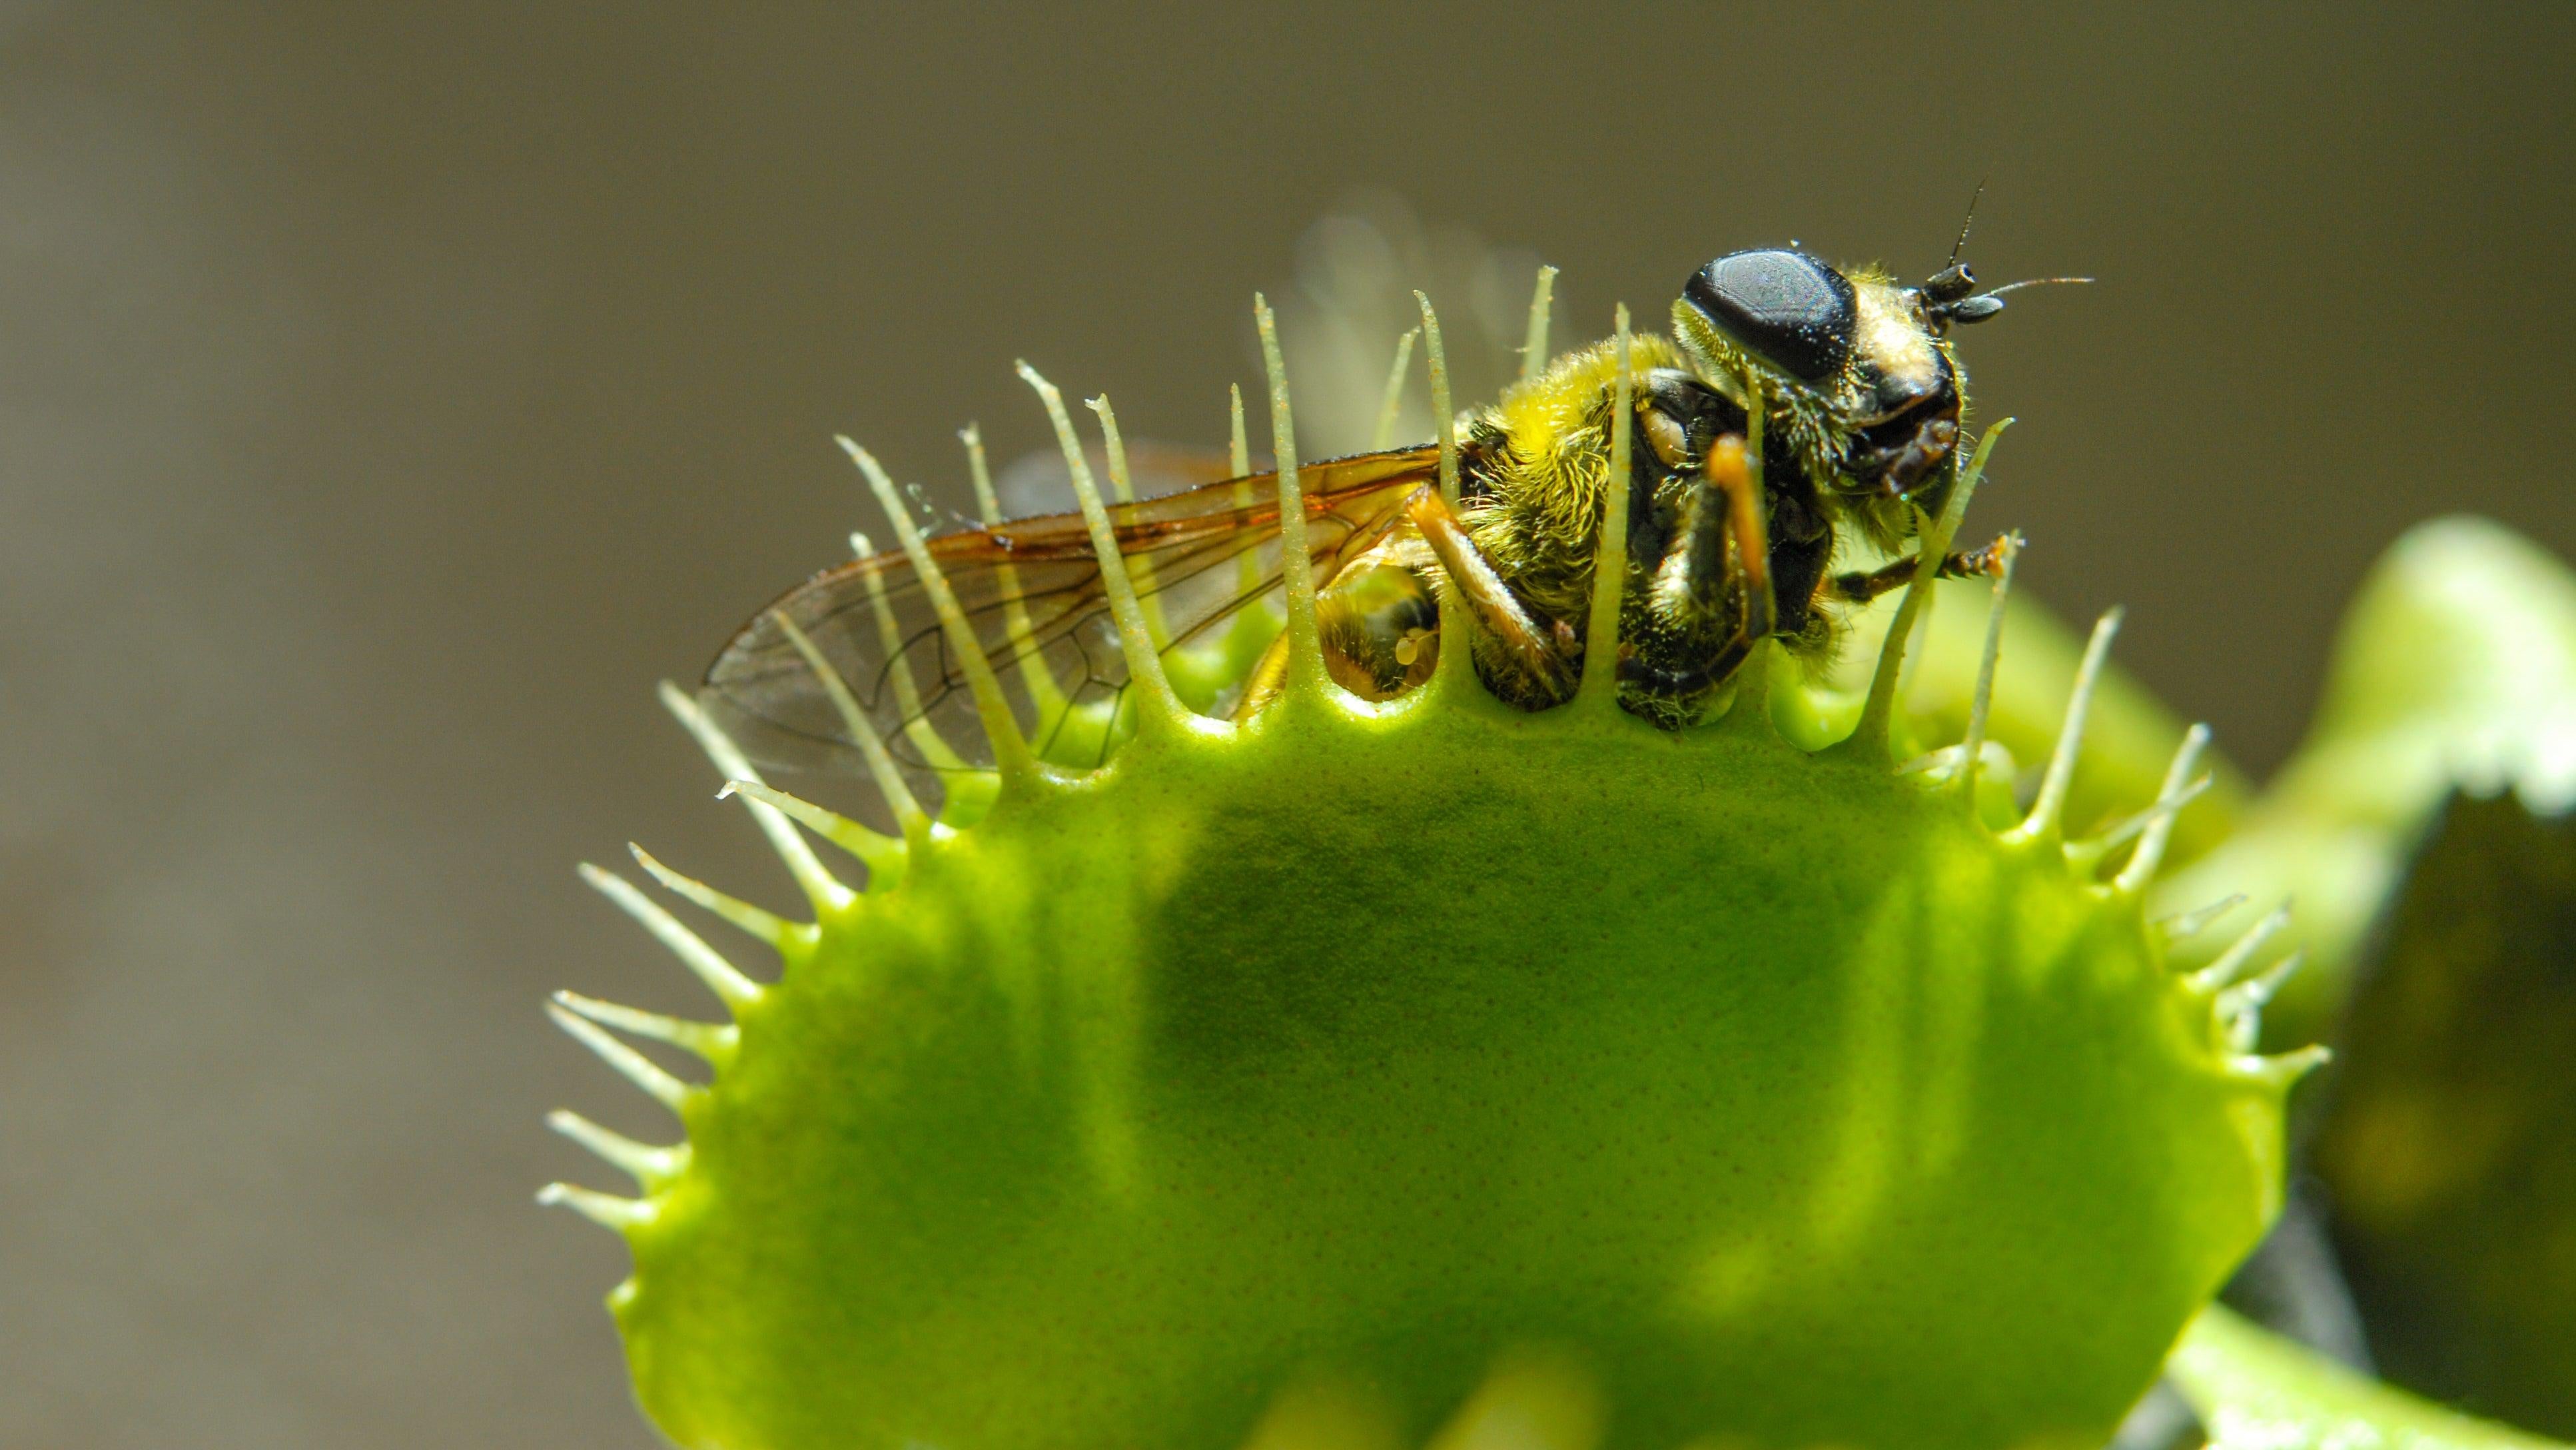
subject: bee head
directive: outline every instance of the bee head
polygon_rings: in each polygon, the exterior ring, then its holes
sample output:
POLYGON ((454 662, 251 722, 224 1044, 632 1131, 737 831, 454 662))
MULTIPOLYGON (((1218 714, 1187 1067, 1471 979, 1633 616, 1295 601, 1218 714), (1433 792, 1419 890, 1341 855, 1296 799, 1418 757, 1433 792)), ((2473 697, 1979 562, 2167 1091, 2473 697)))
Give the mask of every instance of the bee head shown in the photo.
POLYGON ((1746 250, 1721 256, 1692 273, 1673 309, 1675 339, 1703 382, 1742 406, 1753 406, 1746 390, 1760 393, 1808 475, 1844 494, 1902 503, 1949 474, 1963 408, 1960 379, 1946 340, 1950 327, 1985 321, 2004 310, 2004 294, 2035 281, 1983 291, 1955 250, 1942 269, 1914 287, 1900 285, 1872 267, 1848 273, 1797 249, 1746 250))
POLYGON ((1953 264, 1918 288, 1901 287, 1873 268, 1847 273, 1801 251, 1772 249, 1736 252, 1716 259, 1691 275, 1674 310, 1677 339, 1707 382, 1734 397, 1752 372, 1766 392, 1802 400, 1795 408, 1837 432, 1873 426, 1933 399, 1955 399, 1954 374, 1939 341, 1953 322, 1982 320, 2000 310, 2000 300, 1973 295, 1975 282, 1966 267, 1953 264))

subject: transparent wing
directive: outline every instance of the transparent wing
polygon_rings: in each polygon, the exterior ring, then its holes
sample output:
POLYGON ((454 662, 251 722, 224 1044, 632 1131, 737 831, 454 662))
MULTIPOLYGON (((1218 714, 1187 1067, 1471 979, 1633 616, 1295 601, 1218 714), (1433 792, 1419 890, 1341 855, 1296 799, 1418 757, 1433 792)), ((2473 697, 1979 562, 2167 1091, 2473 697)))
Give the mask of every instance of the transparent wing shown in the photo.
MULTIPOLYGON (((856 741, 828 687, 778 620, 783 616, 811 642, 893 754, 909 771, 931 773, 990 764, 961 664, 909 559, 899 551, 875 554, 818 574, 780 598, 743 626, 708 669, 701 702, 756 760, 774 766, 854 772, 864 767, 856 741)), ((928 548, 1042 755, 1067 720, 1120 694, 1127 679, 1096 557, 1080 513, 1063 513, 953 531, 928 540, 928 548), (1048 715, 1037 707, 1046 686, 1035 673, 1071 706, 1048 715)), ((1209 637, 1215 626, 1278 591, 1282 584, 1276 475, 1258 474, 1109 508, 1113 532, 1137 588, 1161 615, 1170 652, 1209 637)), ((1301 465, 1311 567, 1328 576, 1338 560, 1363 550, 1392 524, 1406 495, 1436 478, 1437 449, 1425 446, 1301 465)))

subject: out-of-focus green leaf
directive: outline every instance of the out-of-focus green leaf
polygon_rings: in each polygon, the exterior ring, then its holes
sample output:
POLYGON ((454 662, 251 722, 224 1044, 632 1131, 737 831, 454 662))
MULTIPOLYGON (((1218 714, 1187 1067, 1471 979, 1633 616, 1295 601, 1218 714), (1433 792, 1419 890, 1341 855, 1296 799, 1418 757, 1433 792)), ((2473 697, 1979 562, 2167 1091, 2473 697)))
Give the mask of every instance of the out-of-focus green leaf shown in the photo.
POLYGON ((2339 1001, 2368 932, 2401 882, 2404 867, 2442 803, 2456 791, 2490 796, 2510 789, 2536 814, 2555 816, 2576 803, 2576 575, 2547 553, 2491 521, 2456 516, 2423 524, 2406 535, 2374 566, 2340 634, 2320 712, 2300 750, 2226 843, 2164 882, 2157 898, 2165 910, 2190 910, 2241 892, 2248 900, 2181 947, 2186 964, 2213 956, 2254 919, 2291 899, 2297 914, 2285 944, 2306 949, 2311 968, 2291 983, 2269 1016, 2277 1040, 2311 1040, 2339 1001))
POLYGON ((2357 1374, 2215 1306, 2196 1320, 2169 1362, 2169 1374, 2192 1403, 2217 1450, 2566 1450, 2552 1441, 2448 1411, 2357 1374))
POLYGON ((2576 1435, 2576 817, 2538 819, 2512 798, 2455 801, 2410 871, 2380 949, 2357 976, 2340 1035, 2341 1051, 2313 1145, 2313 1166, 2331 1192, 2336 1245, 2381 1371, 2401 1384, 2560 1435, 2576 1435))

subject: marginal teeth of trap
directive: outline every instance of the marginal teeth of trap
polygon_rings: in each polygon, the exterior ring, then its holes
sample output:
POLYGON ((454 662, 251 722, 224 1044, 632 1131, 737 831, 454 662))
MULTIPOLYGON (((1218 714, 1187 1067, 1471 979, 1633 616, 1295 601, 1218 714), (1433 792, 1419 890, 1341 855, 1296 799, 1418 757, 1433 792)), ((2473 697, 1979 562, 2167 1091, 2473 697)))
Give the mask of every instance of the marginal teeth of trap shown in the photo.
POLYGON ((1954 783, 1962 793, 1972 795, 1976 781, 1991 765, 1984 749, 2000 652, 2001 636, 2020 545, 2018 535, 2009 535, 1990 595, 1986 627, 1982 642, 1979 667, 1972 693, 1966 730, 1959 748, 1962 758, 1975 761, 1973 768, 1954 783))
MULTIPOLYGON (((1155 657, 1154 670, 1161 671, 1160 651, 1171 644, 1171 634, 1164 617, 1154 566, 1149 553, 1121 559, 1117 572, 1127 577, 1137 600, 1155 657)), ((1122 506, 1135 503, 1136 493, 1116 415, 1106 393, 1085 402, 1101 425, 1107 466, 1116 498, 1122 506)))
MULTIPOLYGON (((1438 430, 1438 487, 1443 502, 1454 511, 1460 503, 1459 444, 1443 339, 1436 311, 1426 293, 1416 289, 1413 294, 1421 314, 1432 403, 1438 430)), ((1464 639, 1471 628, 1463 602, 1453 588, 1436 591, 1442 639, 1464 639)), ((1440 652, 1434 675, 1442 689, 1455 690, 1468 680, 1471 669, 1471 650, 1454 648, 1440 652)))
POLYGON ((2261 1016, 2259 1008, 2249 1007, 2231 1013, 2222 1008, 2221 1020, 2229 1049, 2236 1053, 2251 1053, 2259 1043, 2261 1032, 2261 1016))
MULTIPOLYGON (((1004 599, 1005 635, 1018 662, 1023 685, 1041 725, 1062 718, 1069 704, 1042 651, 1033 643, 1035 635, 1015 567, 1004 563, 997 571, 998 585, 1004 599)), ((1003 523, 1002 509, 991 478, 987 456, 978 426, 971 423, 958 434, 968 453, 971 483, 977 499, 980 520, 989 528, 1003 523)), ((1249 469, 1237 467, 1234 475, 1239 477, 1249 469)))
POLYGON ((995 675, 981 643, 892 480, 873 455, 845 436, 836 440, 859 469, 887 515, 922 588, 940 619, 944 636, 962 668, 995 759, 1006 782, 1034 778, 1036 761, 995 675))
POLYGON ((2208 966, 2188 979, 2194 990, 2213 998, 2236 981, 2262 946, 2287 925, 2291 918, 2291 907, 2286 903, 2253 925, 2208 966))
POLYGON ((2136 838, 2156 832, 2157 828, 2168 824, 2181 809, 2200 797, 2213 783, 2214 777, 2204 773, 2179 790, 2169 791, 2149 807, 2119 820, 2089 839, 2087 845, 2098 851, 2107 851, 2136 838))
POLYGON ((675 1176, 685 1167, 689 1152, 687 1144, 660 1146, 642 1144, 573 1112, 559 1109, 549 1114, 546 1121, 550 1128, 584 1147, 648 1189, 675 1176))
POLYGON ((547 1185, 537 1192, 536 1201, 541 1205, 569 1208, 600 1226, 620 1233, 650 1223, 656 1215, 655 1207, 648 1201, 617 1196, 558 1182, 547 1185))
MULTIPOLYGON (((1049 415, 1074 486, 1128 673, 1140 696, 1139 729, 1159 731, 1172 727, 1187 713, 1170 684, 1126 559, 1119 547, 1107 508, 1059 389, 1022 360, 1015 365, 1020 376, 1036 392, 1049 415)), ((1094 404, 1103 421, 1105 443, 1117 477, 1124 479, 1127 471, 1122 439, 1116 434, 1115 418, 1104 397, 1094 404)), ((1121 484, 1122 495, 1132 491, 1132 485, 1121 484)))
POLYGON ((696 934, 626 880, 586 862, 579 869, 584 880, 642 926, 683 962, 731 1010, 759 999, 763 990, 696 934))
POLYGON ((2240 891, 2203 906, 2158 919, 2155 924, 2163 933, 2168 942, 2177 942, 2195 936, 2217 920, 2242 906, 2249 898, 2240 891))
MULTIPOLYGON (((933 770, 946 771, 967 768, 963 759, 929 721, 882 571, 871 567, 862 575, 877 633, 877 639, 906 735, 933 770)), ((866 534, 854 532, 850 537, 857 556, 864 560, 876 554, 866 534)))
POLYGON ((1303 495, 1298 472, 1292 405, 1274 317, 1266 299, 1255 293, 1255 318, 1268 382, 1281 531, 1287 642, 1287 691, 1316 696, 1333 693, 1322 656, 1311 553, 1303 495))
POLYGON ((803 659, 839 715, 848 734, 860 750, 872 780, 893 813, 908 842, 918 840, 928 829, 930 818, 902 776, 881 737, 844 680, 813 641, 783 610, 771 610, 770 618, 803 659))
POLYGON ((2196 722, 2185 734, 2164 778, 2157 802, 2144 815, 2139 845, 2115 882, 2119 890, 2133 897, 2142 893, 2151 884, 2165 852, 2174 823, 2181 810, 2209 786, 2213 777, 2204 774, 2187 787, 2182 783, 2189 778, 2210 738, 2208 725, 2196 722))
POLYGON ((2205 774, 2179 790, 2168 790, 2152 805, 2114 823, 2084 840, 2067 842, 2065 849, 2068 860, 2087 876, 2110 853, 2133 838, 2146 834, 2148 838, 2113 884, 2122 891, 2141 889, 2151 879, 2156 857, 2161 855, 2162 842, 2158 828, 2166 826, 2180 811, 2207 790, 2214 778, 2205 774))
POLYGON ((2292 952, 2259 976, 2223 990, 2217 998, 2216 1009, 2228 1030, 2232 1046, 2238 1051, 2250 1051, 2260 1039, 2261 1011, 2304 963, 2304 953, 2292 952))
POLYGON ((2267 1056, 2247 1054, 2234 1057, 2229 1061, 2229 1068, 2240 1077, 2260 1081, 2284 1090, 2318 1067, 2331 1060, 2332 1051, 2323 1045, 2311 1045, 2291 1052, 2267 1056))
POLYGON ((1554 266, 1543 265, 1538 269, 1528 316, 1519 378, 1525 382, 1538 377, 1547 365, 1552 301, 1552 286, 1560 270, 1554 266))
MULTIPOLYGON (((1994 449, 2014 420, 2005 417, 1986 429, 1950 488, 1948 500, 1938 518, 1926 518, 1916 533, 1916 566, 1881 645, 1861 716, 1851 738, 1876 761, 1889 762, 1893 723, 1913 636, 1927 604, 1934 579, 1994 449)), ((1758 497, 1766 407, 1756 406, 1749 411, 1745 446, 1758 497)), ((1743 380, 1747 398, 1761 398, 1759 379, 1749 371, 1743 380)))
POLYGON ((2293 951, 2259 975, 2228 989, 2221 997, 2222 1005, 2236 1005, 2245 1010, 2258 1010, 2269 1003, 2277 994, 2280 988, 2300 970, 2305 960, 2305 952, 2293 951))
MULTIPOLYGON (((926 710, 903 634, 892 604, 884 571, 871 567, 861 574, 876 628, 879 647, 903 722, 901 729, 933 771, 945 773, 972 768, 935 727, 926 710)), ((865 544, 865 535, 852 534, 854 544, 865 544)), ((861 548, 862 559, 874 552, 861 548)))
POLYGON ((2048 836, 2057 831, 2080 751, 2092 696, 2123 614, 2116 606, 2100 617, 2089 640, 2069 698, 2068 709, 2037 796, 2027 817, 2011 834, 2014 839, 2027 840, 2048 836))
POLYGON ((1417 326, 1401 335, 1387 378, 1371 446, 1372 451, 1382 452, 1393 448, 1395 429, 1398 423, 1413 349, 1422 331, 1417 326))
POLYGON ((718 792, 719 798, 738 794, 769 805, 860 860, 868 869, 868 888, 880 892, 899 877, 909 855, 904 843, 830 810, 754 781, 729 781, 718 792))
MULTIPOLYGON (((775 808, 746 796, 743 801, 802 891, 819 910, 845 905, 854 893, 828 873, 796 828, 775 808)), ((722 775, 729 779, 757 781, 759 777, 743 754, 686 693, 667 680, 660 685, 660 696, 666 707, 695 738, 722 775)))
POLYGON ((662 886, 782 952, 793 939, 797 930, 782 918, 676 872, 656 860, 641 847, 630 842, 629 849, 638 864, 662 886))
MULTIPOLYGON (((1252 472, 1245 410, 1239 384, 1229 384, 1229 462, 1232 478, 1246 480, 1252 472)), ((1245 550, 1237 558, 1238 597, 1252 598, 1262 591, 1263 575, 1257 551, 1245 550)), ((1257 503, 1249 482, 1238 482, 1234 490, 1234 503, 1238 511, 1247 512, 1257 503)))
MULTIPOLYGON (((1896 768, 1898 775, 1922 774, 1932 781, 1956 785, 1960 778, 1960 766, 1966 747, 1965 741, 1915 757, 1896 768)), ((2001 777, 2009 779, 2016 767, 2010 751, 1999 742, 1989 740, 1983 742, 1978 752, 1979 762, 1977 773, 1980 777, 2001 777)))
POLYGON ((712 1063, 731 1047, 736 1031, 730 1026, 692 1021, 603 1001, 560 989, 551 996, 556 1004, 597 1024, 646 1039, 672 1045, 712 1063))
POLYGON ((649 1096, 666 1107, 678 1112, 690 1091, 689 1086, 585 1018, 557 1003, 548 1005, 548 1014, 557 1025, 649 1096))

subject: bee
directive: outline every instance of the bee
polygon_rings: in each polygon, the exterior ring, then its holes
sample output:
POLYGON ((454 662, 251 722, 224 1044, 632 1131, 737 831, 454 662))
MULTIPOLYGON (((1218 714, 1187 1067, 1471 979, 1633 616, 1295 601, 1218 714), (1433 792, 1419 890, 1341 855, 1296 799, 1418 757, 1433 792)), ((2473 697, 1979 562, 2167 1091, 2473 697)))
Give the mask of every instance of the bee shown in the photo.
MULTIPOLYGON (((1901 285, 1876 268, 1841 270, 1799 249, 1730 252, 1691 273, 1672 309, 1671 333, 1633 336, 1628 359, 1635 439, 1627 478, 1614 481, 1611 437, 1621 361, 1611 341, 1571 350, 1469 416, 1460 442, 1458 504, 1443 499, 1432 443, 1301 465, 1309 558, 1282 560, 1275 475, 1224 478, 1109 508, 1114 538, 1138 590, 1158 604, 1168 651, 1199 641, 1279 589, 1290 566, 1310 571, 1328 672, 1354 695, 1386 700, 1428 681, 1442 648, 1439 600, 1454 594, 1474 622, 1469 648, 1479 677, 1502 700, 1535 711, 1569 700, 1582 668, 1598 534, 1608 487, 1630 490, 1616 662, 1621 706, 1667 730, 1694 724, 1764 639, 1810 660, 1830 655, 1842 615, 1912 578, 1915 520, 1938 515, 1958 478, 1965 391, 1950 332, 1999 314, 2007 287, 1983 292, 1957 257, 1919 285, 1901 285), (1894 562, 1834 573, 1836 556, 1855 541, 1894 562)), ((867 708, 889 742, 917 741, 916 765, 943 765, 922 714, 963 691, 964 674, 905 554, 873 553, 813 577, 744 625, 707 671, 702 697, 755 753, 789 766, 840 756, 853 746, 832 684, 867 708), (809 644, 841 679, 828 685, 804 652, 809 644)), ((927 547, 998 670, 1016 661, 1072 698, 1124 688, 1100 567, 1080 513, 967 525, 930 539, 927 547)), ((1285 641, 1274 642, 1233 696, 1233 714, 1256 712, 1285 679, 1285 641)), ((1988 574, 2000 562, 2002 542, 1938 561, 1946 576, 1988 574)))

